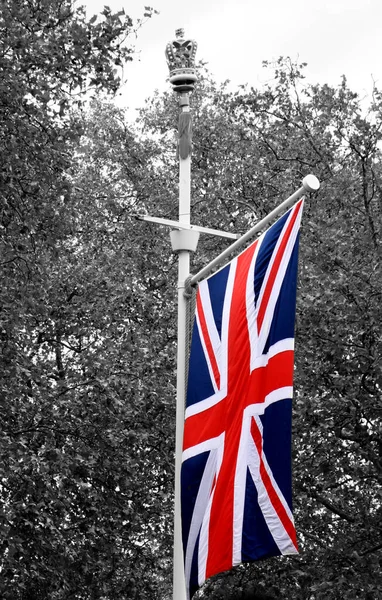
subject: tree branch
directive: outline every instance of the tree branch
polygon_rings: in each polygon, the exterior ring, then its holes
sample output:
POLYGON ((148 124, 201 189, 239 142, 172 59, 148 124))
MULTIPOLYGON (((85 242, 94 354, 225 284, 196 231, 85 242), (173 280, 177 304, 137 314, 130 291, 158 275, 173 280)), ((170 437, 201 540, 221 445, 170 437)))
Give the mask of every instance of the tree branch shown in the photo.
POLYGON ((331 502, 319 494, 315 493, 314 493, 313 497, 321 504, 330 511, 350 523, 354 523, 356 520, 340 508, 336 506, 331 502))

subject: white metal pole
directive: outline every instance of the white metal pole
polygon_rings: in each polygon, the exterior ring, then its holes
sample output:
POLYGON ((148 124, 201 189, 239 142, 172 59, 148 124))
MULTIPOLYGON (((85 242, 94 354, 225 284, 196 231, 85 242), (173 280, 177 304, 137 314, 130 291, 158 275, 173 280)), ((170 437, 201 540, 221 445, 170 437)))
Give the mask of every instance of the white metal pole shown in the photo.
POLYGON ((166 54, 170 75, 170 81, 178 98, 180 107, 179 132, 179 222, 184 228, 175 229, 170 233, 173 251, 178 253, 178 322, 176 424, 175 457, 175 481, 174 530, 173 565, 173 600, 186 600, 186 593, 181 526, 181 473, 186 384, 186 352, 187 300, 184 294, 185 282, 189 275, 190 267, 190 252, 196 250, 199 232, 190 228, 191 181, 191 121, 189 113, 189 95, 193 90, 197 77, 195 71, 195 56, 197 45, 195 41, 184 37, 184 30, 179 28, 176 32, 177 40, 166 44, 166 54))
MULTIPOLYGON (((184 295, 185 283, 190 271, 190 252, 186 249, 178 250, 178 327, 177 350, 177 388, 176 411, 175 470, 175 495, 174 518, 173 575, 173 600, 186 600, 183 553, 181 529, 180 477, 181 471, 183 436, 186 384, 185 380, 186 366, 186 330, 187 300, 184 295)), ((186 225, 190 225, 190 193, 191 171, 191 155, 184 159, 179 158, 179 222, 186 225)), ((189 112, 189 93, 180 94, 179 101, 182 112, 189 112)), ((178 230, 178 234, 182 235, 184 231, 178 230)))

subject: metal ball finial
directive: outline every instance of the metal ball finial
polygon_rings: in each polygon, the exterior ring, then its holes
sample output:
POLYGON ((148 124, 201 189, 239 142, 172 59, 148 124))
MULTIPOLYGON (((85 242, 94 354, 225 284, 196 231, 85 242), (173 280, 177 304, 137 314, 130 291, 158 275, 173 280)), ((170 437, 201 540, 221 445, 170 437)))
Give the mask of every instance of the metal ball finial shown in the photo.
POLYGON ((312 174, 307 174, 304 178, 302 182, 303 186, 304 187, 306 191, 312 192, 317 191, 320 187, 320 183, 317 177, 312 174))

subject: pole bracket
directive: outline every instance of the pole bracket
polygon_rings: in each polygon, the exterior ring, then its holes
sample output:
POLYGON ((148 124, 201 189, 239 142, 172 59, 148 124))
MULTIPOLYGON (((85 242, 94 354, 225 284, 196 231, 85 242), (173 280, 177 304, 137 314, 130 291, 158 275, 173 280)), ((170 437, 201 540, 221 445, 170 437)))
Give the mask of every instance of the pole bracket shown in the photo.
POLYGON ((194 230, 188 229, 174 229, 170 232, 170 236, 172 247, 173 252, 177 253, 183 251, 195 252, 196 251, 199 238, 199 232, 194 230))

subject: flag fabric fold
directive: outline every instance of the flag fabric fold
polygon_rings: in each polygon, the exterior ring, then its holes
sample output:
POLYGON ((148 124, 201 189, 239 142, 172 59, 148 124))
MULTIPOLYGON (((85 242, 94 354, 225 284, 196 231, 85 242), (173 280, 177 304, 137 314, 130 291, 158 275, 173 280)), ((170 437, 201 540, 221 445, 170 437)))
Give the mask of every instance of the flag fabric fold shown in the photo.
POLYGON ((242 253, 222 269, 199 284, 190 353, 181 478, 182 531, 187 593, 189 599, 208 577, 231 568, 237 564, 279 555, 290 555, 298 552, 292 509, 291 474, 291 404, 293 392, 294 332, 299 230, 303 204, 301 200, 242 253))

